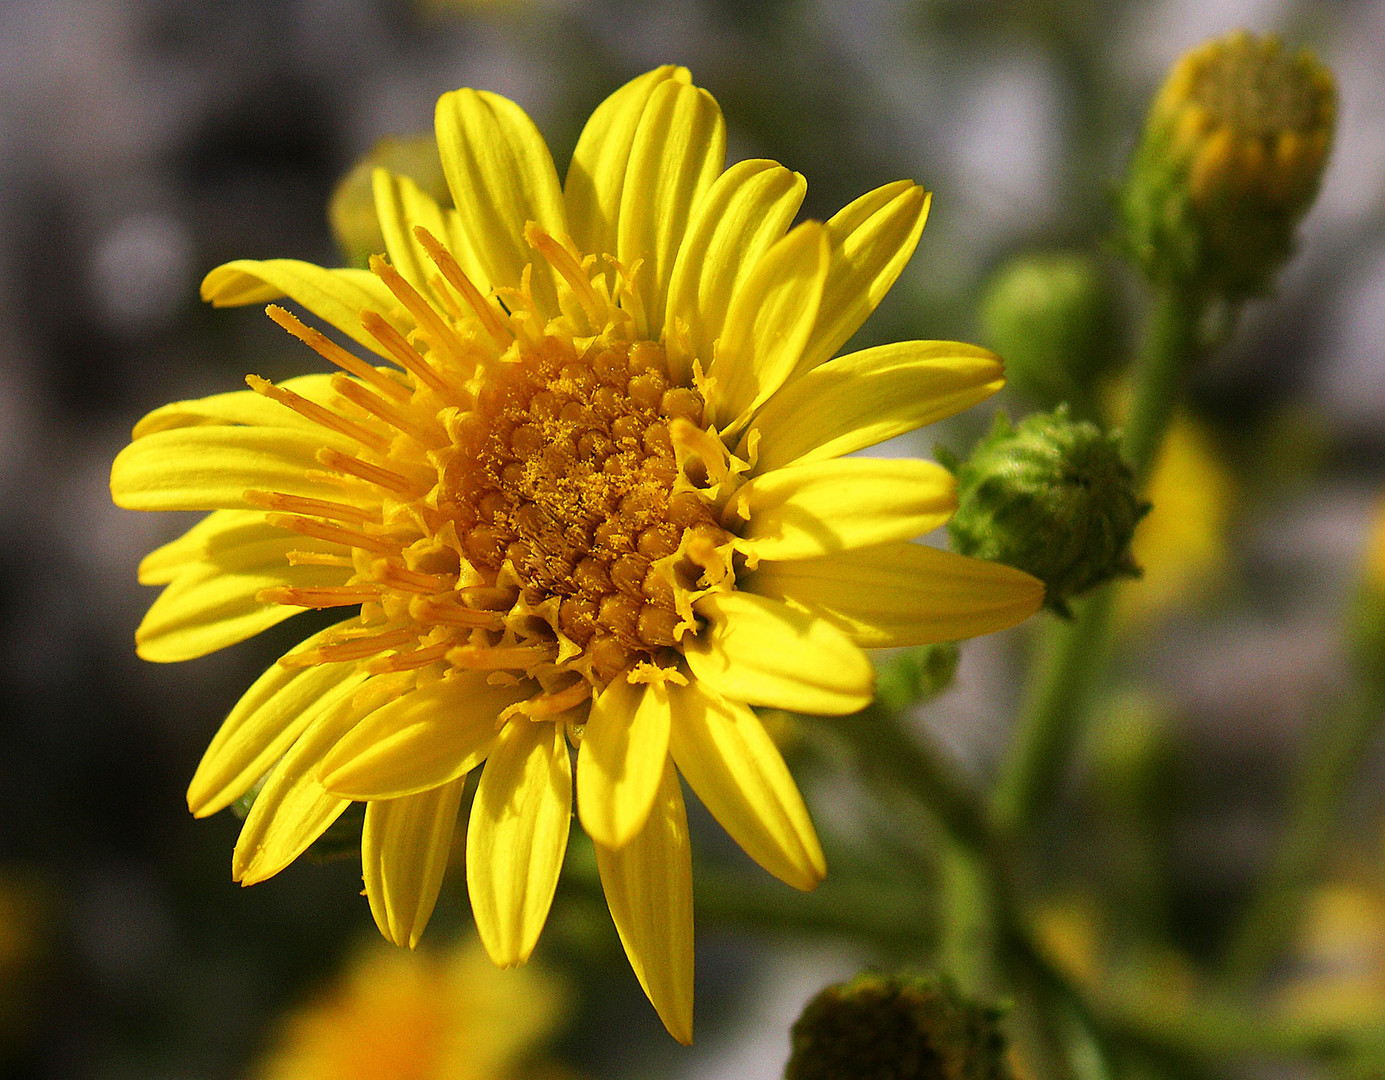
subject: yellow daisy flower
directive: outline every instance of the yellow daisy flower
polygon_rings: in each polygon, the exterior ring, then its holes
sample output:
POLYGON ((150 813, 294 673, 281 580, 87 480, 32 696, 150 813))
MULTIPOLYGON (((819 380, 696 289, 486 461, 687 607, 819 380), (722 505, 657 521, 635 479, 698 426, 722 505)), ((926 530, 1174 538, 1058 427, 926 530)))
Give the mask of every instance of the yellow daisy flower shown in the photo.
POLYGON ((290 298, 377 356, 369 363, 273 305, 270 316, 341 370, 163 407, 143 419, 112 467, 114 501, 133 510, 213 510, 201 524, 143 560, 140 580, 166 586, 136 634, 141 655, 156 662, 187 659, 235 643, 306 608, 361 608, 285 656, 246 692, 213 741, 188 790, 195 815, 221 810, 264 779, 234 851, 234 876, 248 885, 292 863, 353 800, 367 803, 362 845, 366 894, 384 936, 414 945, 435 903, 467 775, 483 763, 466 838, 467 887, 484 946, 499 965, 525 961, 548 914, 568 838, 576 747, 576 810, 593 843, 609 908, 638 978, 674 1037, 691 1039, 692 935, 690 851, 679 774, 742 847, 774 876, 808 890, 824 876, 824 859, 798 790, 751 706, 843 715, 867 704, 873 671, 862 649, 955 639, 1011 626, 1038 608, 1042 586, 1023 573, 908 542, 945 521, 956 503, 951 475, 934 463, 843 456, 967 407, 1002 386, 1000 361, 974 345, 913 340, 831 358, 871 312, 913 251, 929 205, 924 190, 905 180, 865 194, 828 221, 791 225, 806 191, 803 178, 771 160, 724 165, 726 134, 718 104, 682 68, 664 67, 633 80, 597 108, 580 137, 564 184, 534 123, 510 100, 463 88, 437 104, 436 137, 456 209, 442 209, 408 179, 376 171, 373 192, 388 253, 365 272, 281 260, 232 262, 209 273, 202 294, 217 306, 290 298))

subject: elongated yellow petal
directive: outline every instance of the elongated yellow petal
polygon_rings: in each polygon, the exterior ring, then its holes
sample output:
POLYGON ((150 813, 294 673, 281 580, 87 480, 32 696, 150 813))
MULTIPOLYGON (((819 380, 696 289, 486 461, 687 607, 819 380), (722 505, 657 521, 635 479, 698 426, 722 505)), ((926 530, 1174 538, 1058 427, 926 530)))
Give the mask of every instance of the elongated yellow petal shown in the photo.
POLYGON ((668 694, 662 685, 632 684, 618 677, 595 699, 584 730, 577 763, 577 805, 583 827, 594 841, 613 847, 621 847, 642 828, 649 813, 668 752, 670 719, 668 694))
POLYGON ((639 267, 634 275, 645 316, 641 334, 657 341, 662 331, 669 280, 693 210, 725 166, 726 130, 719 106, 708 92, 673 78, 660 82, 651 94, 633 138, 618 212, 616 256, 628 268, 639 267))
POLYGON ((526 696, 532 688, 488 685, 483 673, 471 672, 422 686, 373 711, 332 749, 323 761, 320 775, 323 785, 337 795, 358 799, 392 798, 427 790, 460 778, 485 759, 496 739, 498 715, 504 708, 526 696))
MULTIPOLYGON (((141 419, 134 427, 132 437, 138 439, 155 432, 193 426, 238 425, 297 428, 317 432, 322 430, 319 425, 280 403, 249 389, 208 396, 200 399, 171 403, 154 410, 141 419)), ((330 385, 330 375, 313 374, 285 380, 278 385, 318 404, 328 404, 336 396, 330 385)))
POLYGON ((738 701, 811 713, 840 714, 862 709, 872 698, 874 673, 869 661, 856 645, 833 624, 790 607, 778 600, 738 591, 704 596, 695 605, 695 611, 708 622, 684 647, 686 660, 694 675, 724 697, 738 701))
POLYGON ((599 874, 611 914, 632 969, 670 1034, 685 1046, 693 1040, 693 934, 691 856, 687 822, 681 791, 672 763, 666 760, 653 806, 644 828, 622 848, 595 845, 599 874))
POLYGON ((803 799, 774 742, 749 706, 722 698, 704 684, 695 682, 687 687, 670 687, 669 696, 673 714, 670 752, 677 767, 702 802, 733 839, 765 870, 797 889, 812 890, 826 874, 826 862, 803 799))
POLYGON ((803 200, 807 185, 803 177, 770 160, 748 160, 733 165, 720 175, 695 209, 673 267, 669 290, 666 320, 671 332, 666 336, 670 362, 682 378, 691 372, 691 360, 698 358, 706 369, 713 355, 713 344, 722 334, 730 300, 737 286, 768 248, 785 234, 803 200), (686 341, 673 327, 681 324, 687 331, 686 341))
POLYGON ((363 309, 374 310, 405 334, 412 328, 412 320, 382 282, 372 273, 360 269, 339 268, 329 269, 292 259, 238 260, 224 264, 208 273, 201 285, 201 298, 219 307, 264 303, 286 296, 374 352, 384 355, 379 344, 361 325, 360 314, 363 309))
POLYGON ((287 534, 226 550, 214 560, 173 580, 153 603, 136 631, 137 652, 142 659, 163 663, 193 659, 244 640, 304 610, 287 604, 262 604, 256 597, 261 590, 277 586, 315 587, 345 585, 353 572, 349 566, 289 566, 287 551, 327 547, 308 538, 287 534))
POLYGON ((362 709, 353 700, 356 691, 366 682, 368 676, 352 671, 324 696, 310 723, 274 768, 254 802, 239 835, 233 856, 233 878, 248 886, 273 876, 300 856, 342 812, 350 802, 328 794, 314 776, 322 756, 359 717, 362 709))
POLYGON ((845 552, 817 559, 762 564, 739 585, 762 596, 786 601, 839 624, 863 647, 907 646, 962 639, 1003 629, 1023 621, 1041 606, 1044 592, 1042 582, 1014 568, 920 545, 903 543, 845 552))
POLYGON ((995 355, 979 347, 956 342, 912 341, 882 346, 838 357, 804 374, 784 386, 757 412, 752 427, 760 432, 757 471, 774 470, 795 461, 819 460, 849 454, 964 410, 1002 388, 1004 367, 995 355))
POLYGON ((806 372, 832 357, 875 309, 912 256, 927 216, 931 196, 909 181, 899 181, 866 193, 831 218, 826 225, 831 244, 831 265, 814 328, 795 373, 806 372))
POLYGON ((410 178, 377 168, 372 175, 373 192, 377 216, 386 244, 389 261, 416 290, 446 311, 445 301, 434 285, 440 274, 439 268, 419 242, 414 228, 421 227, 447 246, 472 281, 483 293, 489 290, 490 284, 454 209, 442 207, 410 178))
POLYGON ((147 554, 138 566, 138 581, 144 585, 159 585, 168 583, 181 574, 195 571, 218 550, 249 544, 283 535, 283 530, 267 524, 263 510, 219 510, 209 514, 181 536, 147 554))
POLYGON ((613 93, 597 107, 585 125, 575 147, 565 180, 564 189, 571 238, 582 252, 615 254, 618 220, 626 173, 637 128, 655 89, 666 80, 689 84, 690 76, 686 68, 666 65, 637 77, 613 93))
POLYGON ((799 361, 814 324, 829 263, 828 241, 823 225, 805 221, 769 248, 742 280, 730 300, 723 333, 708 371, 713 383, 708 400, 718 427, 727 428, 764 402, 784 383, 799 361))
POLYGON ((500 966, 512 966, 528 960, 552 903, 568 837, 572 806, 571 765, 561 725, 519 719, 506 724, 482 773, 471 813, 466 852, 468 888, 478 932, 489 955, 500 966))
POLYGON ((201 426, 154 432, 127 445, 112 463, 111 492, 115 505, 134 510, 206 510, 248 508, 246 490, 262 490, 319 498, 324 490, 316 454, 325 445, 349 451, 356 445, 329 431, 312 432, 293 428, 201 426))
POLYGON ((415 948, 434 908, 447 865, 465 781, 464 777, 425 792, 396 799, 370 801, 367 805, 361 843, 363 877, 370 908, 381 933, 394 944, 415 948))
POLYGON ((724 523, 733 528, 737 517, 745 522, 739 533, 748 541, 743 549, 754 558, 776 560, 803 558, 916 537, 943 524, 956 508, 956 484, 951 472, 934 463, 915 459, 849 458, 791 465, 759 475, 742 487, 725 510, 724 523))
MULTIPOLYGON (((270 666, 243 695, 222 724, 205 752, 187 791, 189 810, 199 818, 221 811, 249 790, 285 753, 319 711, 326 696, 341 685, 351 674, 351 664, 329 664, 308 668, 291 668, 276 663, 270 666)), ((333 627, 309 638, 304 644, 310 646, 337 628, 333 627)))
POLYGON ((518 288, 525 265, 533 264, 531 287, 540 311, 550 316, 558 313, 552 269, 531 250, 523 234, 526 223, 533 220, 552 236, 566 236, 567 224, 561 189, 549 150, 531 119, 514 102, 492 93, 463 89, 444 94, 437 104, 435 120, 440 156, 461 224, 489 284, 495 288, 518 288))

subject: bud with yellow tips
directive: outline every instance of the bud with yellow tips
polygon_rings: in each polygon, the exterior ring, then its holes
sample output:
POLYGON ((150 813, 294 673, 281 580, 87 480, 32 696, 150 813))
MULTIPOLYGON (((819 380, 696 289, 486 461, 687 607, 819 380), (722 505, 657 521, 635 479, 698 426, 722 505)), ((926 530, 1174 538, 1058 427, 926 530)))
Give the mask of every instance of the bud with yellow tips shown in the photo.
POLYGON ((1306 50, 1290 55, 1277 39, 1240 31, 1195 47, 1177 62, 1157 95, 1120 198, 1127 245, 1146 273, 1157 283, 1199 289, 1236 299, 1264 292, 1292 249, 1294 228, 1317 194, 1332 140, 1337 108, 1335 84, 1330 72, 1306 50))

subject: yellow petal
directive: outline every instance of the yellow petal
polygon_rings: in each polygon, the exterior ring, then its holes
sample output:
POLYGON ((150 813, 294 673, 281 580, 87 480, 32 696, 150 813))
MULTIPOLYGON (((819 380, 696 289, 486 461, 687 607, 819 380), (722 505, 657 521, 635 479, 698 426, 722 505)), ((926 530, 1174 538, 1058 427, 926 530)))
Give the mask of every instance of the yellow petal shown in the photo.
POLYGON ((831 244, 831 263, 815 326, 796 370, 800 374, 831 358, 876 308, 914 252, 927 215, 931 196, 909 181, 899 181, 866 193, 831 218, 826 225, 831 244))
POLYGON ((465 777, 425 792, 395 799, 371 801, 367 804, 361 844, 363 878, 371 910, 382 935, 397 946, 416 947, 435 905, 447 865, 465 782, 465 777))
POLYGON ((636 129, 630 151, 618 213, 616 255, 627 268, 634 270, 645 323, 636 327, 641 334, 657 341, 662 331, 669 280, 693 210, 725 166, 726 132, 720 108, 708 92, 675 79, 666 79, 654 88, 636 129))
POLYGON ((421 245, 414 230, 420 226, 446 245, 475 285, 485 294, 490 288, 490 284, 454 209, 442 207, 410 178, 378 168, 371 174, 376 212, 386 244, 389 261, 414 288, 443 310, 447 310, 447 291, 433 288, 441 270, 421 245))
POLYGON ((920 545, 903 543, 836 554, 818 559, 763 564, 738 585, 763 596, 786 601, 841 625, 862 647, 908 646, 960 639, 996 631, 1017 624, 1035 612, 1043 601, 1043 586, 1037 579, 1010 567, 920 545))
POLYGON ((799 460, 818 460, 852 453, 964 410, 998 390, 1004 384, 1002 363, 992 353, 979 347, 955 342, 911 341, 882 346, 838 357, 804 374, 784 386, 757 412, 752 427, 760 432, 757 470, 766 472, 799 460))
POLYGON ((689 84, 690 76, 686 68, 666 65, 637 77, 613 93, 595 109, 581 132, 567 172, 564 189, 571 238, 581 252, 615 254, 617 226, 626 173, 637 128, 655 89, 666 80, 689 84))
POLYGON ((595 844, 598 868, 604 891, 617 931, 637 978, 670 1034, 685 1046, 693 1040, 693 936, 691 858, 687 821, 680 788, 672 763, 666 760, 653 806, 644 828, 620 849, 595 844))
POLYGON ((263 604, 256 597, 261 590, 278 586, 312 587, 346 585, 353 572, 350 566, 289 565, 286 554, 292 550, 318 550, 336 547, 291 533, 223 549, 217 556, 188 573, 181 574, 156 598, 136 631, 137 653, 145 660, 164 663, 194 659, 246 639, 301 612, 303 608, 285 604, 263 604))
POLYGON ((577 775, 577 805, 583 827, 593 840, 611 847, 621 847, 644 825, 655 795, 668 751, 670 717, 668 694, 662 685, 632 684, 620 677, 612 681, 593 703, 579 749, 577 775))
POLYGON ((807 184, 803 177, 772 161, 747 159, 732 166, 719 176, 695 209, 673 267, 669 290, 666 321, 670 328, 679 323, 688 329, 686 344, 677 332, 667 335, 670 360, 682 377, 691 371, 691 360, 698 357, 705 371, 713 355, 713 343, 721 336, 730 300, 736 287, 765 251, 785 234, 804 198, 807 184))
POLYGON ((264 490, 309 497, 322 497, 325 490, 335 496, 339 489, 323 483, 316 454, 325 444, 350 452, 357 444, 320 428, 316 433, 294 428, 200 426, 154 432, 127 445, 112 462, 111 493, 116 505, 133 510, 203 510, 247 508, 246 490, 264 490))
POLYGON ((740 591, 706 595, 696 602, 695 612, 707 621, 694 638, 684 640, 684 655, 693 674, 723 696, 738 701, 810 713, 837 714, 853 712, 867 705, 872 698, 874 672, 866 656, 833 624, 767 598, 740 591))
POLYGON ((797 365, 814 324, 828 266, 828 242, 823 225, 805 221, 769 248, 742 280, 730 300, 723 333, 707 372, 714 382, 708 400, 718 427, 726 428, 768 399, 784 382, 797 365))
POLYGON ((352 698, 368 678, 357 671, 342 676, 340 682, 323 697, 310 723, 273 769, 254 802, 239 835, 233 856, 233 877, 246 886, 274 876, 303 853, 341 813, 350 802, 328 794, 315 779, 316 768, 324 753, 360 717, 361 709, 352 698))
POLYGON ((458 779, 485 759, 495 740, 499 712, 528 694, 530 687, 488 686, 484 673, 468 673, 424 685, 372 711, 324 757, 320 776, 324 786, 337 795, 361 800, 397 797, 424 791, 458 779))
POLYGON ((283 530, 268 524, 262 510, 222 510, 212 512, 178 538, 152 551, 140 561, 137 580, 144 585, 159 585, 168 583, 181 574, 195 571, 217 550, 270 539, 283 534, 283 530))
MULTIPOLYGON (((193 426, 242 425, 280 428, 287 427, 320 432, 322 427, 282 404, 252 390, 240 390, 165 405, 150 412, 135 425, 131 438, 138 439, 155 432, 193 426)), ((330 385, 331 376, 323 374, 313 374, 285 380, 277 385, 319 404, 328 405, 336 396, 330 385)))
POLYGON ((438 101, 435 119, 440 157, 461 225, 492 288, 518 288, 524 267, 533 262, 531 286, 541 313, 558 314, 552 270, 544 260, 536 258, 523 234, 526 223, 533 220, 553 236, 565 236, 567 229, 562 193, 549 150, 531 119, 514 102, 492 93, 463 89, 444 94, 438 101))
POLYGON ((561 725, 518 719, 505 725, 482 773, 471 811, 466 850, 468 888, 477 929, 487 951, 496 964, 509 967, 526 961, 533 950, 552 902, 568 838, 572 802, 571 765, 561 725))
POLYGON ((693 791, 726 831, 762 867, 792 887, 813 890, 826 874, 825 858, 800 793, 774 742, 749 706, 724 699, 699 682, 686 687, 671 687, 669 693, 673 716, 670 750, 673 760, 693 791))
POLYGON ((737 492, 722 518, 729 528, 737 517, 746 522, 740 533, 748 541, 742 548, 754 558, 771 560, 798 559, 919 536, 943 524, 956 508, 956 484, 951 472, 934 463, 915 459, 850 458, 790 465, 755 477, 737 492))
POLYGON ((386 356, 379 344, 361 325, 360 314, 365 308, 375 311, 405 334, 412 328, 412 321, 380 279, 368 271, 345 268, 328 269, 297 260, 274 259, 270 260, 237 260, 215 268, 203 279, 201 297, 218 307, 263 303, 286 296, 374 352, 386 356))
MULTIPOLYGON (((240 797, 276 763, 323 706, 323 700, 351 674, 351 664, 329 664, 306 668, 292 668, 276 663, 270 666, 241 697, 208 746, 189 786, 187 796, 189 808, 196 817, 203 817, 222 810, 240 797)), ((309 648, 338 627, 331 627, 303 643, 309 648)))

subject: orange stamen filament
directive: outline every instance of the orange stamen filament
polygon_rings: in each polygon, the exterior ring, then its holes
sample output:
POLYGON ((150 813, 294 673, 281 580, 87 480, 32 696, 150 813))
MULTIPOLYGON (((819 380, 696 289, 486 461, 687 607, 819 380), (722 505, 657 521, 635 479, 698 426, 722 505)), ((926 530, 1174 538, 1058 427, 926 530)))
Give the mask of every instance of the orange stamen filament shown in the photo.
POLYGON ((446 652, 446 659, 457 667, 476 670, 526 669, 549 658, 552 650, 541 646, 526 645, 497 647, 477 646, 459 646, 446 652))
POLYGON ((439 375, 416 348, 400 333, 374 311, 366 310, 361 313, 362 325, 388 352, 402 367, 436 392, 455 399, 458 395, 439 375))
POLYGON ((340 374, 332 376, 332 387, 345 398, 388 423, 398 430, 411 436, 423 446, 437 448, 445 445, 446 437, 436 420, 430 427, 420 423, 412 416, 386 401, 359 384, 352 382, 340 374))
MULTIPOLYGON (((311 421, 329 429, 335 430, 377 451, 383 451, 389 446, 388 439, 293 392, 277 386, 259 376, 247 375, 245 380, 252 390, 284 405, 311 421)), ((333 376, 351 385, 345 376, 333 376)))
POLYGON ((373 519, 372 513, 359 508, 327 500, 266 491, 250 490, 244 493, 245 501, 268 510, 302 514, 357 524, 362 524, 373 519))
POLYGON ((446 279, 475 313, 482 325, 502 352, 513 342, 514 337, 495 310, 465 273, 453 255, 424 227, 416 226, 414 230, 415 236, 446 279))
POLYGON ((282 604, 312 609, 317 609, 362 604, 379 598, 379 588, 373 585, 351 586, 295 587, 273 587, 262 590, 255 595, 259 602, 267 604, 282 604))
POLYGON ((335 641, 300 652, 291 653, 283 657, 279 662, 291 666, 308 666, 318 664, 367 659, 387 649, 397 648, 418 639, 418 629, 411 627, 403 627, 349 640, 335 641))
POLYGON ((526 239, 567 282, 572 288, 587 315, 595 324, 599 324, 606 316, 606 307, 595 291, 588 276, 572 253, 535 222, 531 221, 525 225, 524 231, 526 239))
POLYGON ((362 532, 311 518, 279 513, 269 513, 266 520, 269 524, 320 539, 362 549, 384 555, 396 550, 398 545, 362 532))
POLYGON ((384 561, 375 564, 372 568, 375 578, 380 584, 403 591, 423 595, 431 595, 450 588, 454 583, 452 578, 441 575, 424 573, 411 570, 394 562, 384 561))
POLYGON ((503 616, 498 612, 463 607, 458 604, 441 602, 433 597, 421 597, 410 602, 410 614, 421 621, 468 628, 499 629, 503 624, 503 616))
POLYGON ((328 469, 347 474, 374 485, 407 497, 418 497, 428 489, 397 472, 351 456, 332 448, 325 448, 317 453, 317 460, 328 469))
POLYGON ((308 326, 280 306, 271 304, 265 309, 270 318, 292 335, 312 348, 331 363, 373 385, 390 396, 402 401, 410 397, 408 389, 354 355, 315 329, 308 326))
POLYGON ((559 691, 542 693, 510 707, 501 712, 498 722, 498 726, 508 719, 510 715, 521 714, 533 719, 542 719, 558 715, 589 700, 591 695, 591 685, 584 681, 579 681, 559 691))
POLYGON ((367 665, 367 670, 375 674, 398 671, 414 670, 443 660, 452 646, 451 642, 442 642, 437 644, 407 652, 401 652, 395 655, 377 658, 367 665))
POLYGON ((467 352, 466 347, 451 328, 444 323, 431 303, 418 293, 396 269, 376 254, 370 258, 370 268, 385 284, 407 310, 413 315, 418 326, 436 344, 452 355, 453 360, 463 367, 467 352))

